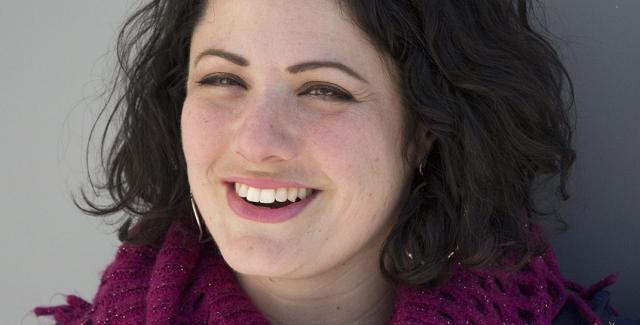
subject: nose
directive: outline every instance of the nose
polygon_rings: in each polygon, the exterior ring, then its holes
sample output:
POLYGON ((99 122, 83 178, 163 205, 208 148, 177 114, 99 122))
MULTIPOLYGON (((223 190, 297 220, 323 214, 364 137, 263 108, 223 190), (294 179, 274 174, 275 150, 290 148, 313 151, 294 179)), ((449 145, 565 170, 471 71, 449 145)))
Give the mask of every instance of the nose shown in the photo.
POLYGON ((235 129, 231 139, 230 146, 232 151, 251 163, 258 164, 268 162, 286 161, 292 159, 297 154, 298 142, 291 114, 293 114, 287 99, 285 95, 272 94, 257 96, 249 99, 235 123, 235 129))

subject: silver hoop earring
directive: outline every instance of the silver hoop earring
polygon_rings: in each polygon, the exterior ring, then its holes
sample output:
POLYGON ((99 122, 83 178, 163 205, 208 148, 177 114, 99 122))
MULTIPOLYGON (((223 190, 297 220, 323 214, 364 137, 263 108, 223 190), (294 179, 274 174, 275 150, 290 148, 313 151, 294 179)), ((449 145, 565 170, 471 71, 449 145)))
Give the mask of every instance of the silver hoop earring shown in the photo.
POLYGON ((423 176, 424 176, 423 169, 423 165, 425 164, 421 163, 420 162, 418 170, 420 175, 423 176))
MULTIPOLYGON (((448 254, 447 259, 450 260, 451 258, 459 248, 458 244, 455 249, 448 254)), ((413 255, 409 252, 406 250, 405 249, 405 254, 409 259, 413 260, 413 255)))
POLYGON ((405 250, 405 254, 409 259, 413 260, 413 255, 407 250, 405 250))
POLYGON ((451 259, 451 258, 454 254, 459 248, 458 244, 455 249, 449 253, 447 259, 451 259))
POLYGON ((191 192, 190 195, 190 199, 195 219, 198 226, 199 236, 199 243, 203 243, 213 239, 210 237, 205 240, 202 239, 203 235, 202 227, 200 221, 200 217, 197 211, 197 208, 191 192))

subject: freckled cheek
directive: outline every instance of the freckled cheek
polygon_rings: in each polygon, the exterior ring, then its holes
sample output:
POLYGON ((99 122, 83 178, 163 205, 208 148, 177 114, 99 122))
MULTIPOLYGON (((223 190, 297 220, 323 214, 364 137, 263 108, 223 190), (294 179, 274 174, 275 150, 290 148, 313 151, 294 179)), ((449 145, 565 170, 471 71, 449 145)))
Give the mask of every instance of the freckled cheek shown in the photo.
POLYGON ((228 125, 226 117, 222 110, 202 102, 187 99, 184 104, 181 118, 182 140, 185 157, 187 163, 190 167, 201 168, 206 168, 221 155, 226 140, 225 133, 225 126, 228 125))
POLYGON ((314 159, 319 160, 328 176, 339 186, 361 186, 376 168, 372 162, 376 160, 377 143, 370 129, 351 119, 325 121, 311 125, 307 128, 311 141, 309 142, 313 147, 314 159))

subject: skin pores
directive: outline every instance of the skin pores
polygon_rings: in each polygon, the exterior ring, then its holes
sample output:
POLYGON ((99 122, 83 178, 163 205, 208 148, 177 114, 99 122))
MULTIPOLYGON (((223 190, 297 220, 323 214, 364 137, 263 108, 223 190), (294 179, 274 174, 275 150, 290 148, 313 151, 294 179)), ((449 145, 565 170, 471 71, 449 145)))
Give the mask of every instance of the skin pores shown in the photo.
MULTIPOLYGON (((394 83, 381 56, 332 1, 295 1, 217 0, 210 3, 192 38, 187 91, 181 118, 182 140, 191 190, 206 225, 224 257, 256 304, 269 314, 285 313, 286 306, 301 305, 314 298, 316 310, 355 299, 362 301, 362 312, 390 291, 380 276, 377 263, 380 245, 393 224, 406 193, 411 169, 404 165, 402 155, 403 108, 394 83), (228 206, 224 178, 238 176, 296 181, 320 190, 317 197, 296 217, 281 223, 267 224, 240 218, 228 206), (324 67, 292 72, 289 67, 308 61, 333 61, 347 66, 365 81, 336 68, 324 67), (240 62, 234 57, 215 55, 199 55, 209 49, 241 57, 247 62, 240 62)), ((346 313, 352 313, 358 306, 352 306, 346 313)))

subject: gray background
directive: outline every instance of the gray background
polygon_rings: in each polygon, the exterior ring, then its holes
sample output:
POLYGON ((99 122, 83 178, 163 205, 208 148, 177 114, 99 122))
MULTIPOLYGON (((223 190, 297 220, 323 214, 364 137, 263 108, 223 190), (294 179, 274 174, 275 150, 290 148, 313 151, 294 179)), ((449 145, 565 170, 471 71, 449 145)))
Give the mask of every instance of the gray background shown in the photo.
MULTIPOLYGON (((99 1, 95 0, 33 1, 3 0, 0 16, 0 145, 2 156, 0 163, 0 203, 4 211, 3 226, 0 230, 0 257, 2 268, 0 324, 38 324, 30 311, 34 306, 63 304, 62 294, 74 293, 88 300, 92 299, 98 286, 100 273, 113 258, 118 243, 112 227, 97 219, 82 214, 72 205, 69 194, 86 181, 83 150, 91 124, 100 108, 99 92, 109 76, 114 60, 112 51, 118 26, 135 3, 122 0, 99 1)), ((584 285, 589 285, 614 272, 619 274, 620 280, 610 288, 614 305, 628 317, 640 318, 640 242, 637 238, 640 231, 640 213, 635 205, 640 199, 640 140, 640 0, 546 0, 548 22, 551 32, 563 40, 556 44, 575 83, 578 112, 577 131, 575 141, 578 157, 569 186, 572 197, 562 210, 572 229, 566 234, 550 234, 563 275, 584 285)))

